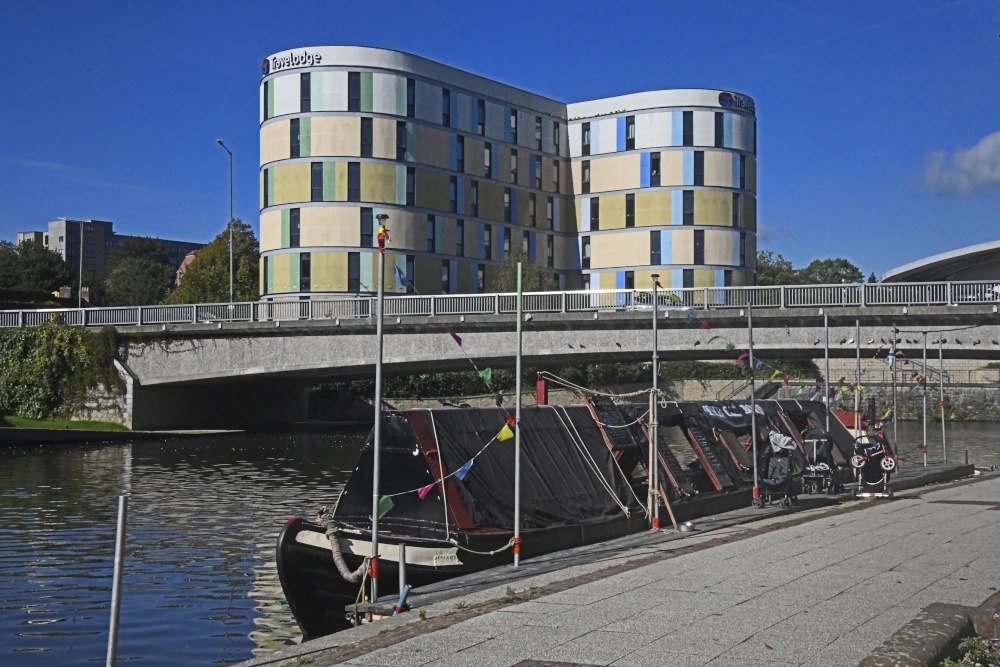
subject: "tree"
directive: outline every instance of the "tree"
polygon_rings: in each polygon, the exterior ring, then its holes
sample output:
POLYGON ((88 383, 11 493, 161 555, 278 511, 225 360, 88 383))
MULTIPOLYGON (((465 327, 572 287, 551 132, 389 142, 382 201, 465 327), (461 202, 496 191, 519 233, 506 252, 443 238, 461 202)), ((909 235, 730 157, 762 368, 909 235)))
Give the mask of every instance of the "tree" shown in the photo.
POLYGON ((533 262, 528 253, 519 248, 512 248, 500 263, 490 286, 491 290, 497 292, 517 292, 517 263, 522 262, 522 291, 550 291, 558 288, 552 271, 533 262))
POLYGON ((871 272, 867 280, 868 283, 873 284, 878 282, 878 281, 874 272, 871 272))
POLYGON ((863 275, 859 268, 843 258, 814 260, 804 268, 797 271, 798 284, 825 284, 856 283, 862 282, 863 275))
POLYGON ((0 289, 14 289, 19 279, 17 263, 18 259, 17 254, 17 249, 13 244, 8 241, 0 240, 0 289))
POLYGON ((116 306, 135 305, 149 305, 161 303, 168 293, 174 281, 175 271, 168 260, 167 245, 164 241, 150 238, 127 237, 114 247, 108 273, 104 279, 99 298, 108 305, 116 306))
POLYGON ((796 283, 796 272, 791 262, 780 254, 776 255, 771 251, 762 251, 758 251, 756 271, 757 279, 757 285, 764 286, 791 285, 796 283))
MULTIPOLYGON (((195 258, 187 268, 181 284, 169 294, 167 302, 172 304, 191 303, 212 303, 227 302, 229 298, 230 253, 229 248, 229 232, 228 227, 210 243, 198 251, 195 258)), ((233 222, 233 243, 234 273, 233 284, 235 301, 255 301, 259 296, 259 246, 252 227, 236 218, 233 222)))
POLYGON ((59 254, 33 242, 23 242, 15 248, 10 242, 0 242, 0 288, 27 291, 34 291, 50 293, 56 290, 61 286, 70 284, 72 277, 65 263, 59 254))

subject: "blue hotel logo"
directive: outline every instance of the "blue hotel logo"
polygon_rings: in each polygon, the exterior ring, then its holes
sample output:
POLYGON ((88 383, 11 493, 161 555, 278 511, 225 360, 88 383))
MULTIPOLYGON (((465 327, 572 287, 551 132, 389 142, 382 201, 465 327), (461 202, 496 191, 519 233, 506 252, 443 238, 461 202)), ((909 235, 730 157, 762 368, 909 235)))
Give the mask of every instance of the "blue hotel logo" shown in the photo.
POLYGON ((727 92, 721 92, 718 98, 719 104, 724 107, 733 107, 749 111, 750 113, 755 114, 755 103, 749 98, 727 92))

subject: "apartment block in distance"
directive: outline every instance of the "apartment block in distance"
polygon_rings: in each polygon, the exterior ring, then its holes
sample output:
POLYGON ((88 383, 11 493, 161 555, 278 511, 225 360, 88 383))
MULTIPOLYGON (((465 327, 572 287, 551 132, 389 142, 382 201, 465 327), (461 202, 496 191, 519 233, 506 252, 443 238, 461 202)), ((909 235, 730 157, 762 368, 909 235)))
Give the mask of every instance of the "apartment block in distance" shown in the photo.
POLYGON ((731 91, 703 89, 660 90, 569 104, 540 96, 416 56, 379 48, 329 46, 289 50, 265 58, 260 91, 260 192, 261 294, 266 299, 306 298, 318 295, 369 294, 377 290, 377 216, 387 214, 391 240, 386 253, 386 292, 433 294, 488 292, 497 266, 511 250, 521 248, 535 263, 550 269, 560 289, 648 288, 655 272, 664 288, 754 285, 756 248, 756 119, 753 99, 731 91))

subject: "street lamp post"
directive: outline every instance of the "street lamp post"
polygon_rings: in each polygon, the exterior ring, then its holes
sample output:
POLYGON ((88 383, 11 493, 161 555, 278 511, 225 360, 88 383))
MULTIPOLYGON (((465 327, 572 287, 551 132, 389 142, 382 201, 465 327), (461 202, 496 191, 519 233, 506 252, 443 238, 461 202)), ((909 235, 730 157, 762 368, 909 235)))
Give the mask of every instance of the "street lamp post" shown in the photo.
POLYGON ((386 225, 389 216, 383 212, 375 216, 379 225, 377 238, 379 251, 378 259, 376 341, 375 376, 375 418, 373 434, 373 457, 371 553, 369 568, 371 577, 370 600, 373 604, 378 602, 379 521, 380 489, 380 453, 381 443, 383 378, 382 373, 383 349, 384 260, 385 245, 388 240, 388 231, 386 225))
POLYGON ((229 159, 229 219, 228 223, 229 233, 229 256, 230 260, 229 281, 229 301, 231 305, 234 301, 234 290, 233 286, 234 268, 233 220, 233 155, 231 150, 227 148, 221 139, 217 139, 217 143, 228 153, 229 159))

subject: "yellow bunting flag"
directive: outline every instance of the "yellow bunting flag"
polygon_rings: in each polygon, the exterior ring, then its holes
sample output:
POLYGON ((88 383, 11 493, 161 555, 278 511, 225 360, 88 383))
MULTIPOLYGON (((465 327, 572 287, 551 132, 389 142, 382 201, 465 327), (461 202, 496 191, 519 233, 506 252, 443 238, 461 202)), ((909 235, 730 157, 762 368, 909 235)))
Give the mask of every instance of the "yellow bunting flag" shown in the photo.
POLYGON ((497 435, 497 441, 503 441, 508 440, 514 437, 514 433, 506 423, 497 435))

